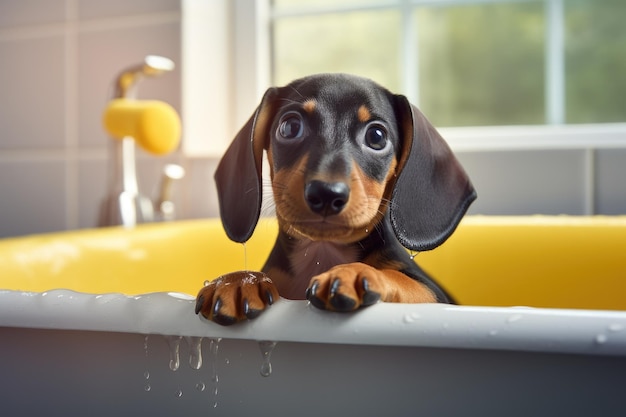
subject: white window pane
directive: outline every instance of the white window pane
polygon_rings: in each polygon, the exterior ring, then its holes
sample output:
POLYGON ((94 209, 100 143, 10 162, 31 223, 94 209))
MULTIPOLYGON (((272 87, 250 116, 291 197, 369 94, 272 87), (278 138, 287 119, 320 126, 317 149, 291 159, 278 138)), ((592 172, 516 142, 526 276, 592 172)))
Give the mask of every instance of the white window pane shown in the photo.
POLYGON ((464 6, 420 8, 416 10, 417 30, 416 51, 419 55, 419 87, 421 108, 437 126, 455 126, 541 124, 545 123, 544 84, 545 62, 545 33, 544 6, 542 2, 525 2, 521 3, 481 4, 464 6))
POLYGON ((395 91, 399 89, 400 14, 395 10, 374 11, 328 14, 278 19, 274 22, 273 41, 273 64, 274 84, 283 85, 297 78, 314 73, 329 72, 344 72, 368 77, 395 91))
POLYGON ((567 0, 565 4, 565 23, 566 29, 565 38, 566 48, 565 52, 566 92, 566 122, 573 123, 626 122, 626 0, 567 0))

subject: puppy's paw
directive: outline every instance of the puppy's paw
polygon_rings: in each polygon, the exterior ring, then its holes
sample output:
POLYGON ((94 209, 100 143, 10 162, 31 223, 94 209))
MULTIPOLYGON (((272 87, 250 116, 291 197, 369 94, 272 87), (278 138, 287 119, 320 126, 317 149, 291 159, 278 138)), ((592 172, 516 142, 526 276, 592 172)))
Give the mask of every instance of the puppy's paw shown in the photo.
POLYGON ((244 320, 256 318, 268 307, 279 298, 278 290, 267 275, 261 272, 245 271, 236 271, 222 276, 210 282, 200 290, 196 299, 195 314, 200 314, 205 318, 221 325, 231 325, 244 320))
POLYGON ((337 266, 322 274, 313 277, 306 292, 306 298, 316 307, 321 309, 344 312, 356 310, 360 307, 368 306, 376 303, 380 300, 383 289, 384 275, 381 271, 362 263, 352 263, 337 266))

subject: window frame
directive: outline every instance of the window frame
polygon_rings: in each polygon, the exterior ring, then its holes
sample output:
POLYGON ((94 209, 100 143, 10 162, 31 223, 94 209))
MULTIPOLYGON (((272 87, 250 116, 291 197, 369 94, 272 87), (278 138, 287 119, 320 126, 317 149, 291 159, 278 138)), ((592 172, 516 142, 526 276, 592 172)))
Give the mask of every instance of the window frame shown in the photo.
POLYGON ((188 155, 217 157, 221 155, 238 129, 252 113, 271 79, 271 27, 277 19, 309 15, 394 8, 402 8, 401 49, 402 92, 419 107, 419 55, 414 53, 413 42, 417 30, 415 20, 411 18, 414 8, 422 6, 446 7, 470 4, 505 3, 532 1, 543 1, 546 9, 546 65, 544 69, 547 87, 545 93, 546 123, 541 125, 507 126, 445 127, 439 129, 454 151, 475 151, 626 148, 626 123, 565 124, 564 0, 384 0, 361 6, 348 6, 339 2, 325 7, 272 10, 269 0, 211 0, 183 0, 183 117, 185 124, 184 152, 188 155), (201 72, 197 68, 207 68, 207 56, 214 58, 207 71, 201 72), (219 103, 211 102, 209 97, 223 97, 219 103))

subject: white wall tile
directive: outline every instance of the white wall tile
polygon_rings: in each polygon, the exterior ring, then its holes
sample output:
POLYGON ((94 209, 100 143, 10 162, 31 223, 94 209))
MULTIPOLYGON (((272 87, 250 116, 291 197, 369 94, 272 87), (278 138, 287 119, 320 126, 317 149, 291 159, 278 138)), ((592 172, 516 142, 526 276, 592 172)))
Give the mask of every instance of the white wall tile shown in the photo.
POLYGON ((133 15, 148 13, 152 13, 176 11, 180 11, 180 0, 109 0, 105 1, 99 0, 79 0, 79 16, 86 19, 108 17, 113 17, 133 15))
POLYGON ((46 149, 63 147, 65 143, 65 104, 66 100, 65 85, 64 41, 61 36, 46 38, 37 38, 0 42, 0 149, 21 148, 31 148, 46 149))
POLYGON ((23 25, 30 25, 46 23, 60 22, 65 19, 65 12, 66 0, 2 0, 0 3, 0 28, 16 27, 23 25))
POLYGON ((65 186, 66 174, 65 163, 61 161, 21 161, 17 162, 7 161, 0 162, 0 192, 2 196, 0 200, 0 237, 47 232, 62 230, 66 228, 66 191, 65 186))
POLYGON ((478 198, 470 208, 469 213, 503 215, 544 214, 566 214, 579 215, 585 212, 584 171, 584 156, 582 151, 569 150, 561 151, 544 151, 488 152, 466 152, 457 154, 477 190, 478 198))
POLYGON ((597 214, 615 215, 619 214, 622 215, 626 214, 626 149, 611 149, 609 150, 600 150, 596 151, 595 167, 596 203, 596 210, 597 214))

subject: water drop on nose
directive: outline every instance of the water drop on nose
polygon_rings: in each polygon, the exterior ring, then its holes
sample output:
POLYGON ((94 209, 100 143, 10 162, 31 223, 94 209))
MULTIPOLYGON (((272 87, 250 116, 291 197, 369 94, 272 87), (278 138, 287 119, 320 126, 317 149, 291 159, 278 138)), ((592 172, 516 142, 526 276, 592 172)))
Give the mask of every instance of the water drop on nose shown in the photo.
POLYGON ((265 377, 269 377, 272 374, 271 356, 274 349, 277 343, 272 341, 260 341, 259 346, 263 358, 263 362, 260 370, 260 374, 265 377))

